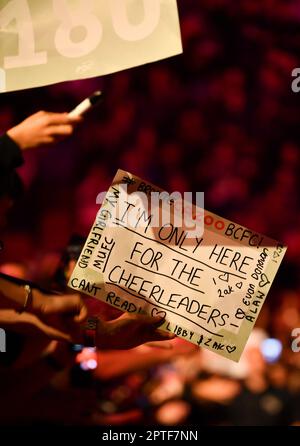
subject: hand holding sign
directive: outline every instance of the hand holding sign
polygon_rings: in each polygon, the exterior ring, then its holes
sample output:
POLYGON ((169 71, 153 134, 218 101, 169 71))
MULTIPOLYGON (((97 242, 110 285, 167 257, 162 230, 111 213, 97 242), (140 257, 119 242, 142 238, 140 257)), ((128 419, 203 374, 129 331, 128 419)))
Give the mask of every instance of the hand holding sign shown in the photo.
POLYGON ((162 332, 159 329, 163 322, 162 318, 158 317, 151 317, 144 315, 138 315, 126 313, 116 319, 108 322, 100 321, 96 340, 97 347, 103 350, 120 349, 130 349, 144 343, 156 341, 163 341, 172 339, 176 336, 171 333, 162 332))

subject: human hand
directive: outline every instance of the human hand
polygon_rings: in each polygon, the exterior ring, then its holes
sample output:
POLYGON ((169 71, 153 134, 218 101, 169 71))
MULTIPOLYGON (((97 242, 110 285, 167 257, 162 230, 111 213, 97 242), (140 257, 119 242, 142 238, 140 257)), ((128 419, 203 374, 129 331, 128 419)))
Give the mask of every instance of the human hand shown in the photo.
POLYGON ((158 330, 163 321, 163 319, 159 317, 152 317, 144 315, 132 315, 125 313, 115 320, 105 322, 101 321, 98 325, 96 340, 97 347, 104 350, 116 349, 120 350, 125 349, 130 349, 147 342, 170 340, 175 338, 175 334, 163 332, 158 330))
POLYGON ((56 143, 72 134, 76 125, 82 121, 82 117, 72 117, 68 116, 68 113, 55 113, 43 111, 39 111, 26 119, 16 126, 7 131, 8 136, 15 141, 21 150, 25 150, 42 146, 56 143))
POLYGON ((215 402, 221 404, 228 404, 233 398, 237 396, 241 389, 240 383, 229 378, 221 377, 217 376, 213 376, 207 379, 195 381, 192 386, 192 392, 193 396, 200 400, 205 400, 211 402, 215 402))

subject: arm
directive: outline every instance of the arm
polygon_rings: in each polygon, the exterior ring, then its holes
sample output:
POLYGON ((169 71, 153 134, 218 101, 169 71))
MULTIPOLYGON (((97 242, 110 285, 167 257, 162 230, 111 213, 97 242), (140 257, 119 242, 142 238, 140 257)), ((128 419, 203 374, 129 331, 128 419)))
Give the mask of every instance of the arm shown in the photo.
MULTIPOLYGON (((20 334, 24 339, 26 343, 28 341, 32 347, 33 357, 35 350, 43 349, 48 345, 51 340, 59 340, 67 342, 72 342, 71 336, 67 331, 63 331, 58 328, 48 325, 32 314, 25 312, 21 314, 17 313, 13 310, 5 309, 0 309, 0 327, 6 330, 20 334)), ((31 356, 29 350, 28 354, 31 356)))
POLYGON ((66 113, 55 113, 39 111, 26 119, 16 126, 8 130, 7 133, 0 137, 0 170, 11 170, 20 166, 24 163, 21 151, 55 143, 69 136, 73 133, 75 126, 82 121, 82 117, 71 117, 66 113))
POLYGON ((160 332, 159 328, 165 320, 160 317, 152 317, 144 315, 124 313, 116 319, 109 321, 103 321, 99 320, 96 336, 96 346, 102 350, 128 350, 149 342, 170 340, 175 338, 175 334, 161 331, 160 332))
POLYGON ((0 327, 5 328, 9 328, 8 323, 12 331, 16 331, 23 327, 25 336, 32 325, 38 325, 42 332, 46 332, 49 339, 64 340, 68 342, 77 342, 82 340, 83 331, 81 326, 84 322, 87 316, 87 309, 82 298, 78 295, 52 295, 46 294, 36 289, 32 289, 28 294, 23 284, 12 282, 4 277, 0 277, 0 307, 1 313, 6 315, 7 320, 0 320, 0 327))

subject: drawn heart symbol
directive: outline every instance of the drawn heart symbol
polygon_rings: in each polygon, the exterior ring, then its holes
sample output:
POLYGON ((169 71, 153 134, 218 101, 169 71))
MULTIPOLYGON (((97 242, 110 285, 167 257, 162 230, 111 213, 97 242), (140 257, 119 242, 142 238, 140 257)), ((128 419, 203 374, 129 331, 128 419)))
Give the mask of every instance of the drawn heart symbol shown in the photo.
POLYGON ((166 317, 166 313, 165 311, 161 311, 159 310, 155 307, 154 307, 151 312, 151 316, 154 317, 158 317, 158 316, 163 318, 164 320, 166 317))
POLYGON ((240 282, 236 284, 236 287, 239 289, 241 289, 243 285, 243 282, 240 282))
POLYGON ((236 350, 236 346, 226 346, 226 350, 229 351, 227 352, 231 354, 232 353, 236 350))
POLYGON ((219 277, 219 279, 225 282, 229 282, 229 273, 224 273, 225 274, 221 274, 219 277))
POLYGON ((238 308, 236 312, 235 317, 238 319, 244 319, 245 317, 245 312, 240 308, 238 308))
POLYGON ((270 282, 267 276, 265 275, 267 274, 262 273, 261 275, 261 279, 259 283, 259 287, 262 288, 269 284, 270 284, 270 282))

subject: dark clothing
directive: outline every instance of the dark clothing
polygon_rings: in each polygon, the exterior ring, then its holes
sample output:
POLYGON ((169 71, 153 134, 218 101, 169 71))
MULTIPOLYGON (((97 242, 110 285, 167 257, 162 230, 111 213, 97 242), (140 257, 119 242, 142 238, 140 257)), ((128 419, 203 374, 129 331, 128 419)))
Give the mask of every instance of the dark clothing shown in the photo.
POLYGON ((0 137, 0 170, 1 174, 12 170, 19 167, 23 164, 23 158, 19 147, 6 133, 0 137))

